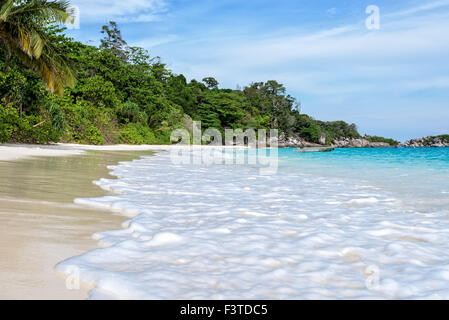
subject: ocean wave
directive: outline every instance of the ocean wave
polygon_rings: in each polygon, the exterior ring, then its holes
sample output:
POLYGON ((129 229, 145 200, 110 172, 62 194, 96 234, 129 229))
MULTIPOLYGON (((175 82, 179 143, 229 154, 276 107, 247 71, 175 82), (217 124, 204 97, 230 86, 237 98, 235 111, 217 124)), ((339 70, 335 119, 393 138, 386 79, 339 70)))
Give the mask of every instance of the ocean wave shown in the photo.
POLYGON ((56 265, 58 272, 68 275, 76 266, 82 281, 94 287, 90 294, 93 299, 108 296, 124 299, 323 299, 327 298, 350 299, 382 298, 389 299, 412 298, 449 298, 449 253, 447 241, 449 234, 449 220, 445 211, 430 214, 404 209, 400 200, 379 188, 343 179, 309 174, 299 171, 279 169, 276 175, 260 175, 257 167, 218 164, 206 166, 190 164, 172 164, 168 152, 162 152, 154 156, 110 167, 119 179, 102 179, 97 182, 101 187, 121 193, 112 196, 90 199, 77 199, 76 203, 120 211, 131 217, 120 230, 99 232, 94 236, 104 246, 56 265))

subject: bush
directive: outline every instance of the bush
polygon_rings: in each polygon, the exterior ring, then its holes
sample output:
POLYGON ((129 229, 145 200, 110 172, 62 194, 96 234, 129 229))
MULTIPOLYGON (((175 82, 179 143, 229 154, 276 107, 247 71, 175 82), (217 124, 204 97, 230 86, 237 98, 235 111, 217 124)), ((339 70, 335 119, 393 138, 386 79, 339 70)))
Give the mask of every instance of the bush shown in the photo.
POLYGON ((39 116, 29 116, 22 119, 20 123, 19 129, 13 138, 15 142, 29 143, 38 144, 46 144, 50 142, 58 142, 60 138, 60 133, 54 127, 51 122, 39 116))
POLYGON ((116 95, 116 90, 114 86, 111 82, 106 80, 100 76, 94 76, 89 78, 80 80, 77 88, 73 91, 76 97, 80 97, 84 100, 88 101, 99 107, 104 107, 114 109, 119 105, 120 101, 116 95))
POLYGON ((0 107, 0 143, 11 142, 32 143, 45 144, 52 142, 58 142, 60 138, 60 133, 52 124, 52 122, 39 116, 29 116, 22 118, 19 115, 19 111, 10 104, 0 107))
POLYGON ((0 143, 10 142, 12 138, 17 131, 19 127, 20 119, 17 109, 12 106, 10 103, 5 106, 0 106, 0 143))
POLYGON ((130 144, 156 144, 156 139, 154 134, 149 127, 144 125, 138 124, 129 123, 120 130, 119 137, 121 143, 130 144))
POLYGON ((44 113, 46 118, 50 119, 55 130, 61 134, 64 132, 66 124, 65 121, 65 116, 63 111, 62 110, 59 105, 53 102, 50 102, 45 105, 44 105, 42 109, 42 113, 44 113))
POLYGON ((91 103, 80 100, 75 104, 71 104, 70 101, 65 101, 62 107, 66 116, 66 122, 67 126, 63 137, 63 141, 85 144, 94 144, 99 145, 104 144, 105 140, 100 129, 97 127, 92 119, 96 119, 103 111, 95 111, 91 103))
POLYGON ((393 139, 390 139, 377 136, 370 136, 366 139, 370 142, 377 142, 386 143, 390 145, 391 146, 396 146, 400 144, 400 142, 393 139))
POLYGON ((301 137, 308 141, 313 142, 318 142, 318 141, 320 137, 320 128, 316 125, 314 124, 309 127, 305 127, 300 129, 299 132, 300 137, 301 137))
POLYGON ((171 139, 171 131, 165 130, 159 130, 155 132, 155 137, 156 139, 155 144, 165 145, 169 145, 172 144, 171 139))
POLYGON ((296 119, 295 126, 295 131, 298 132, 300 137, 308 141, 313 142, 318 142, 319 138, 320 138, 320 134, 322 131, 321 127, 317 125, 316 121, 310 117, 306 115, 298 115, 296 119))
POLYGON ((449 143, 449 135, 440 135, 436 137, 439 138, 440 138, 442 142, 449 143))
POLYGON ((343 121, 334 121, 330 122, 316 121, 316 122, 323 130, 328 135, 332 137, 332 143, 334 139, 344 138, 342 137, 348 138, 352 138, 357 139, 362 138, 358 132, 356 124, 349 124, 343 121))
POLYGON ((104 139, 104 143, 111 144, 117 143, 119 140, 118 123, 117 118, 113 110, 109 109, 98 109, 91 106, 88 110, 89 118, 94 126, 99 130, 101 134, 104 139))
POLYGON ((85 143, 97 145, 103 145, 105 141, 100 130, 98 128, 91 124, 87 124, 85 132, 85 143))
POLYGON ((138 104, 128 101, 127 101, 118 109, 117 114, 119 116, 122 123, 129 123, 127 122, 135 123, 139 123, 144 124, 148 123, 149 118, 145 111, 141 111, 141 110, 138 104))

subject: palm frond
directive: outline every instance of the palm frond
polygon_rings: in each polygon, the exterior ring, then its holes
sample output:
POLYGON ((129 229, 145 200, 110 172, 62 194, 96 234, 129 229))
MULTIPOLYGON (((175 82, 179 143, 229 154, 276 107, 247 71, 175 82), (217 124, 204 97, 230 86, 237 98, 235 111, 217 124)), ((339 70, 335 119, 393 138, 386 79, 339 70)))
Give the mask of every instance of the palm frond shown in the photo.
POLYGON ((50 91, 55 92, 59 95, 63 95, 64 89, 66 86, 74 88, 76 82, 76 77, 70 65, 65 59, 58 55, 56 56, 50 54, 44 51, 39 59, 32 58, 19 49, 14 50, 14 55, 26 66, 33 70, 44 82, 50 91))
POLYGON ((62 95, 65 86, 74 87, 76 79, 70 62, 62 52, 59 52, 57 47, 50 40, 44 29, 45 26, 51 23, 62 23, 73 22, 73 14, 68 1, 26 0, 0 0, 0 41, 25 65, 35 71, 38 76, 44 81, 50 91, 55 92, 62 95))
POLYGON ((36 20, 45 23, 73 23, 73 12, 68 1, 58 1, 36 0, 31 0, 20 6, 15 6, 10 10, 8 15, 11 17, 16 16, 14 17, 23 18, 21 17, 29 18, 31 17, 36 20))
POLYGON ((35 30, 32 30, 31 35, 31 46, 33 54, 36 58, 39 58, 42 53, 43 49, 45 44, 40 33, 35 30))
POLYGON ((14 3, 16 1, 12 0, 4 0, 0 2, 1 3, 0 14, 0 21, 6 21, 8 16, 9 16, 9 12, 13 9, 14 3))

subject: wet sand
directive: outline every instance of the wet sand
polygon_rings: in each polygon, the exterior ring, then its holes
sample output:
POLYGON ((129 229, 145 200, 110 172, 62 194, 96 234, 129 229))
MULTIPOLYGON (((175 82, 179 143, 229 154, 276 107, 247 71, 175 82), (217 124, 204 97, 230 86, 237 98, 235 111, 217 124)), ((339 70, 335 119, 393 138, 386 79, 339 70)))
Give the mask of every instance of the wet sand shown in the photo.
POLYGON ((97 247, 96 241, 92 239, 92 234, 99 231, 117 229, 126 218, 108 211, 94 210, 74 204, 72 199, 80 197, 96 197, 109 194, 92 183, 93 180, 109 176, 107 166, 115 164, 120 161, 130 161, 142 155, 149 155, 152 151, 87 151, 83 154, 59 157, 37 157, 16 160, 13 156, 0 163, 0 299, 84 299, 88 297, 86 287, 79 290, 68 290, 65 285, 65 280, 55 273, 54 266, 63 260, 97 247))

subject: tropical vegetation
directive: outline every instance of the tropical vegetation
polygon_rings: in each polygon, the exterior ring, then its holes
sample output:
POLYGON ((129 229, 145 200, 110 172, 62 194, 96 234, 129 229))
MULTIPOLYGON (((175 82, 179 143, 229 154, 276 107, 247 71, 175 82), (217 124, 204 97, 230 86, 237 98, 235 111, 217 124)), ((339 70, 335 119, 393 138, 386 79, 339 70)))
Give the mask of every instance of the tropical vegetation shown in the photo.
POLYGON ((400 142, 396 140, 393 139, 376 136, 366 136, 365 138, 370 142, 375 142, 386 143, 392 146, 396 146, 400 145, 400 142))
POLYGON ((42 143, 57 142, 69 142, 85 144, 111 144, 116 143, 139 144, 169 144, 172 130, 191 126, 193 120, 201 121, 203 129, 213 127, 223 131, 227 128, 266 128, 277 128, 286 136, 297 136, 312 142, 318 142, 322 133, 326 134, 328 144, 341 137, 360 138, 356 126, 342 121, 329 122, 317 121, 301 112, 300 104, 288 94, 285 87, 276 81, 254 82, 243 88, 231 89, 220 89, 218 81, 209 75, 200 81, 194 80, 188 81, 184 75, 175 73, 168 69, 159 57, 153 57, 144 49, 127 45, 115 21, 102 27, 101 32, 104 36, 99 47, 87 45, 68 37, 60 24, 70 21, 71 17, 67 1, 26 0, 20 1, 0 1, 0 120, 0 142, 42 143))

